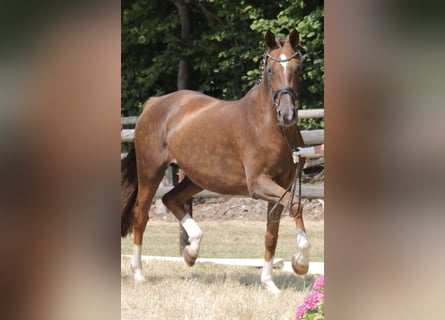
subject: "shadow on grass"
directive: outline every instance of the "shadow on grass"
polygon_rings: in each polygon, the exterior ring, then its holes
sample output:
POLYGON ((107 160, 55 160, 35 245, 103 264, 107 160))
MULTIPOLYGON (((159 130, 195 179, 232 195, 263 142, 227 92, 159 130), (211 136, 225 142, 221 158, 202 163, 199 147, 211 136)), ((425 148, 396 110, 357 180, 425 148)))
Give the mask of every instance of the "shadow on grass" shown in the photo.
MULTIPOLYGON (((200 264, 190 267, 176 263, 161 262, 157 262, 159 268, 153 270, 148 264, 143 263, 146 274, 145 273, 146 280, 145 284, 158 284, 164 282, 179 282, 192 280, 198 283, 207 284, 234 282, 238 282, 242 286, 254 288, 261 286, 260 280, 261 268, 236 267, 230 266, 224 266, 212 264, 200 264)), ((274 269, 274 282, 280 290, 292 289, 293 290, 302 291, 311 287, 315 279, 314 275, 310 275, 300 276, 292 273, 280 271, 279 269, 274 269)), ((133 275, 132 271, 127 269, 121 275, 123 282, 133 282, 133 275)))
MULTIPOLYGON (((212 271, 200 272, 193 272, 190 277, 191 278, 200 282, 208 284, 230 282, 230 281, 239 282, 240 285, 248 287, 254 287, 261 286, 260 279, 261 269, 246 269, 244 270, 241 269, 236 272, 232 271, 226 272, 216 272, 212 271)), ((312 286, 315 279, 314 275, 309 275, 301 276, 286 272, 281 272, 277 269, 274 273, 274 282, 280 290, 291 289, 302 291, 312 286)))
POLYGON ((277 287, 282 290, 287 289, 295 289, 299 291, 302 291, 312 286, 315 279, 313 275, 307 275, 301 276, 294 274, 290 273, 286 273, 274 274, 274 281, 277 287))

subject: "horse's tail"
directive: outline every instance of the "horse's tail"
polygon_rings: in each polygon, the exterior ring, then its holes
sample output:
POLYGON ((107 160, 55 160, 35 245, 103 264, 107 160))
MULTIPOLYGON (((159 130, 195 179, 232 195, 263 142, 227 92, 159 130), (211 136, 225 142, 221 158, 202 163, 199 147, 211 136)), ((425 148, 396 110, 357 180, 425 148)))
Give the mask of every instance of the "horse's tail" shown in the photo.
POLYGON ((136 161, 136 155, 135 148, 133 143, 130 150, 128 154, 125 158, 121 160, 121 236, 124 237, 131 233, 133 228, 134 216, 134 206, 136 201, 138 190, 137 168, 136 161))
MULTIPOLYGON (((121 236, 124 237, 133 231, 134 217, 134 208, 138 192, 138 182, 137 173, 136 154, 134 142, 131 145, 129 153, 125 158, 121 160, 121 236)), ((144 109, 145 109, 153 105, 161 97, 151 97, 144 103, 144 109)))

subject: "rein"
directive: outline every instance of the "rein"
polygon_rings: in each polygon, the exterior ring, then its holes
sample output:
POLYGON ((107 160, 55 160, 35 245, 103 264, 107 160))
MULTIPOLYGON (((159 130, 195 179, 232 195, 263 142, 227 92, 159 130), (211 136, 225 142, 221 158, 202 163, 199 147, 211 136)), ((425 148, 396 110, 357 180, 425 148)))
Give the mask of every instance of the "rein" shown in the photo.
MULTIPOLYGON (((299 179, 298 180, 298 204, 297 211, 296 215, 292 214, 293 199, 295 192, 297 173, 296 176, 293 182, 280 197, 278 201, 277 201, 268 213, 268 219, 270 219, 273 212, 274 212, 285 195, 291 188, 291 201, 289 202, 290 206, 289 210, 290 214, 288 214, 294 218, 298 216, 301 206, 301 171, 302 173, 300 162, 297 167, 297 171, 299 179)), ((272 220, 273 223, 279 223, 281 218, 283 215, 277 220, 272 220)))
MULTIPOLYGON (((293 152, 295 148, 293 150, 281 126, 282 130, 283 136, 288 145, 293 157, 294 163, 298 164, 297 165, 296 172, 293 181, 283 193, 273 207, 269 210, 268 215, 268 219, 270 219, 273 213, 276 209, 286 194, 290 191, 290 195, 291 197, 287 207, 289 210, 289 215, 295 218, 298 216, 301 208, 301 195, 302 173, 302 169, 300 155, 298 158, 294 157, 293 152), (297 185, 298 181, 298 206, 295 215, 292 212, 293 203, 297 185)), ((279 220, 274 220, 271 222, 279 223, 281 216, 279 220)))

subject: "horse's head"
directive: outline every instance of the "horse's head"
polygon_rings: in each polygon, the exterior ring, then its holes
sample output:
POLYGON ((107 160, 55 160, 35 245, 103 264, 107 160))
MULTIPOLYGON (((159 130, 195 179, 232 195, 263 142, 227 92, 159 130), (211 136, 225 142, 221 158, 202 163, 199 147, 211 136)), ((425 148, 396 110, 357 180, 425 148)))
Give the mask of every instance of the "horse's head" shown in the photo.
POLYGON ((264 71, 266 75, 266 79, 272 100, 277 112, 277 117, 280 124, 286 126, 293 125, 297 118, 299 99, 298 94, 299 72, 299 68, 302 58, 300 53, 297 48, 299 38, 298 31, 292 31, 287 39, 276 38, 274 34, 270 31, 266 32, 265 41, 267 49, 264 60, 264 71))

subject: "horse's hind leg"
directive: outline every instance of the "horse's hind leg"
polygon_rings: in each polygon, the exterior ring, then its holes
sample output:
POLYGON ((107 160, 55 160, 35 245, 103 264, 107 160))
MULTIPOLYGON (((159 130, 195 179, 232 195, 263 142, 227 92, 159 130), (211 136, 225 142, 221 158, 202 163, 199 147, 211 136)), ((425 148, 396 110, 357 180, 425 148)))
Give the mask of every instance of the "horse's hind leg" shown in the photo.
POLYGON ((190 244, 184 248, 183 253, 185 262, 190 266, 193 266, 199 254, 200 242, 202 238, 202 231, 190 215, 186 212, 184 204, 195 194, 203 190, 196 185, 186 176, 175 188, 164 195, 162 199, 166 207, 172 211, 175 216, 181 223, 188 235, 190 244))
MULTIPOLYGON (((263 268, 261 275, 261 282, 263 286, 269 291, 273 293, 279 293, 280 291, 276 286, 273 280, 272 269, 273 271, 273 261, 275 253, 278 237, 279 227, 281 215, 283 208, 280 204, 267 218, 267 228, 265 238, 265 252, 263 268)), ((275 204, 270 202, 268 204, 268 214, 274 205, 275 204)))
POLYGON ((138 193, 136 203, 134 209, 134 239, 133 254, 131 264, 135 280, 141 282, 145 281, 144 273, 143 273, 141 260, 143 235, 149 219, 149 211, 152 200, 163 177, 163 173, 160 173, 155 176, 149 178, 145 176, 144 177, 140 176, 139 178, 138 193))

